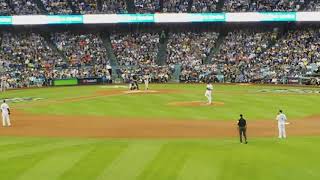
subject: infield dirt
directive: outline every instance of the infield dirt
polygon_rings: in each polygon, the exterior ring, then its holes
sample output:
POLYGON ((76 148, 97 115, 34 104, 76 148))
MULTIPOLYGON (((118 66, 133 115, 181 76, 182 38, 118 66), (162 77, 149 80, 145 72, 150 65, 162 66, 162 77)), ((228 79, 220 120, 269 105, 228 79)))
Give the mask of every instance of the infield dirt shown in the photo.
MULTIPOLYGON (((204 121, 164 119, 135 119, 129 118, 125 119, 104 117, 84 116, 55 116, 35 115, 29 114, 19 111, 13 111, 12 118, 11 116, 13 127, 0 127, 0 135, 5 136, 33 136, 56 137, 79 137, 118 138, 206 138, 229 137, 233 137, 237 136, 236 121, 232 122, 228 121, 204 121)), ((308 117, 308 118, 297 120, 290 120, 291 124, 287 126, 288 136, 307 136, 320 135, 320 117, 308 117)), ((258 121, 248 121, 248 137, 277 137, 277 125, 276 121, 268 120, 262 120, 258 121)))

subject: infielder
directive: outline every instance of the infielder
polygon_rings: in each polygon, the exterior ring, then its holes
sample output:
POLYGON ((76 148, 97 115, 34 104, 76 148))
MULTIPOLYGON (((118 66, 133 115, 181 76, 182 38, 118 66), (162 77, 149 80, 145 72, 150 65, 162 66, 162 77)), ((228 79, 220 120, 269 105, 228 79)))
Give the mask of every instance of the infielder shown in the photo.
POLYGON ((208 105, 212 104, 212 95, 213 85, 209 82, 208 81, 206 88, 205 97, 207 97, 208 101, 207 105, 208 103, 208 105))
POLYGON ((147 74, 145 75, 144 76, 145 90, 148 90, 149 88, 149 86, 150 76, 147 74))
POLYGON ((287 119, 286 115, 283 112, 282 114, 282 110, 280 110, 276 118, 277 122, 278 120, 279 137, 280 139, 285 138, 286 138, 286 132, 285 127, 287 119))
POLYGON ((10 110, 8 105, 4 99, 2 105, 1 103, 2 118, 2 122, 4 127, 6 126, 10 127, 11 125, 9 115, 10 117, 10 110))

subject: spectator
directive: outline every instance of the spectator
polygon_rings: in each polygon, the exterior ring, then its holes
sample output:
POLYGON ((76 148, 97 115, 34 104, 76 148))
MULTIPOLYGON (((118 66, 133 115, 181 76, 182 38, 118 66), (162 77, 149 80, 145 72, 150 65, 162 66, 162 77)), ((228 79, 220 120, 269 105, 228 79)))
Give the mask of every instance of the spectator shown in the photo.
POLYGON ((10 8, 6 0, 0 0, 0 16, 11 15, 11 13, 12 13, 10 8))

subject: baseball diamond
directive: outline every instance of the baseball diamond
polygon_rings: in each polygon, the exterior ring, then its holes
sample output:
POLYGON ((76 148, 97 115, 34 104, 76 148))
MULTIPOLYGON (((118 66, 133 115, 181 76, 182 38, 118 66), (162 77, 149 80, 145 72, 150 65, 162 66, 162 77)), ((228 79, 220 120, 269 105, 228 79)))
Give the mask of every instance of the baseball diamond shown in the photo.
POLYGON ((0 0, 0 180, 320 180, 320 175, 320 105, 320 0, 0 0))
POLYGON ((144 90, 128 93, 127 87, 110 85, 67 87, 13 90, 1 95, 2 100, 28 97, 39 98, 35 101, 9 101, 13 126, 0 128, 0 146, 1 152, 0 161, 7 166, 1 166, 1 178, 6 179, 148 179, 233 179, 240 174, 242 180, 248 177, 256 179, 276 179, 280 177, 288 177, 295 179, 306 177, 311 180, 319 178, 316 150, 320 134, 320 116, 316 105, 320 99, 317 93, 278 92, 277 89, 298 89, 302 91, 311 91, 317 88, 307 87, 252 85, 247 86, 214 84, 212 105, 207 105, 207 99, 203 95, 206 84, 150 84, 150 93, 144 90), (285 109, 291 124, 287 126, 288 139, 284 140, 277 139, 277 124, 275 117, 279 108, 285 109), (241 146, 238 142, 236 126, 237 116, 244 112, 248 125, 248 138, 249 144, 241 146), (269 88, 268 92, 260 91, 269 88), (288 170, 296 170, 288 174, 288 170), (269 174, 266 178, 265 173, 269 174))

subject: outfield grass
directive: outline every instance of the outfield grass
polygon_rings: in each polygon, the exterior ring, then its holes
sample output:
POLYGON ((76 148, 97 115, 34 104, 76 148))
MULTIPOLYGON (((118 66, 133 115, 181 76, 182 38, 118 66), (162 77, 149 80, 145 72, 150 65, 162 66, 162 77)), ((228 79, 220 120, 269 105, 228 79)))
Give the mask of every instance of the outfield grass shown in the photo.
MULTIPOLYGON (((126 118, 133 117, 137 118, 142 117, 151 119, 155 117, 160 118, 191 120, 234 120, 241 113, 245 114, 248 119, 253 120, 264 120, 273 119, 279 109, 283 109, 289 118, 301 118, 313 115, 320 115, 317 104, 320 104, 320 98, 319 94, 310 94, 294 93, 286 94, 270 92, 268 93, 258 92, 262 89, 311 89, 309 88, 262 86, 246 86, 224 85, 215 85, 214 90, 214 101, 224 102, 225 106, 213 107, 172 107, 167 104, 171 102, 190 101, 205 101, 204 93, 205 85, 191 85, 183 84, 181 85, 174 84, 170 85, 151 85, 151 89, 157 90, 160 89, 168 89, 179 90, 179 93, 163 94, 129 95, 106 96, 72 102, 60 103, 66 98, 72 98, 95 95, 97 91, 102 91, 115 90, 110 87, 92 86, 49 88, 10 91, 0 95, 0 98, 27 97, 37 97, 46 99, 36 102, 13 103, 9 105, 13 108, 17 107, 31 113, 59 115, 92 115, 97 116, 120 117, 126 118), (45 105, 41 104, 37 106, 38 102, 49 102, 45 105)), ((125 90, 123 87, 118 90, 125 90)))
POLYGON ((303 179, 312 180, 319 180, 320 176, 318 152, 320 137, 296 137, 283 141, 271 138, 251 139, 248 145, 239 144, 235 139, 205 140, 113 140, 79 139, 33 138, 18 138, 0 137, 0 179, 7 180, 15 179, 24 180, 44 179, 49 180, 54 179, 69 180, 93 180, 97 179, 112 180, 236 180, 299 180, 303 179))

